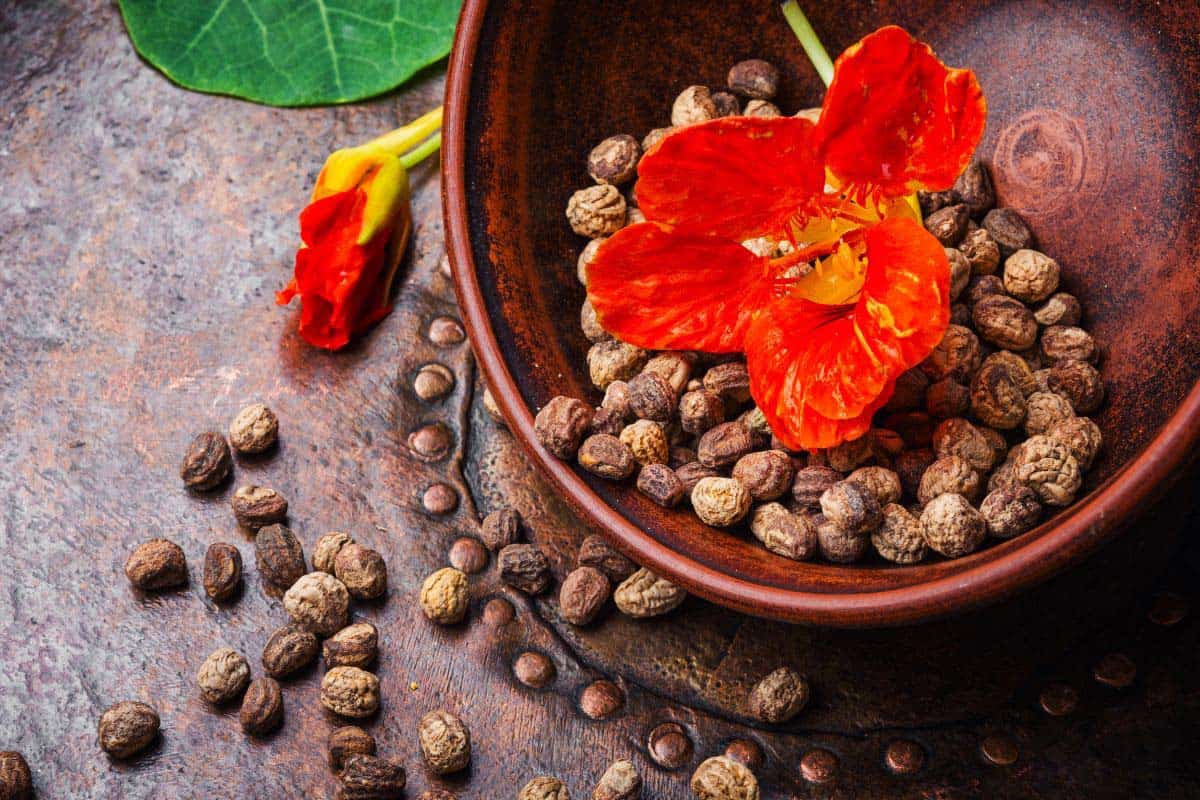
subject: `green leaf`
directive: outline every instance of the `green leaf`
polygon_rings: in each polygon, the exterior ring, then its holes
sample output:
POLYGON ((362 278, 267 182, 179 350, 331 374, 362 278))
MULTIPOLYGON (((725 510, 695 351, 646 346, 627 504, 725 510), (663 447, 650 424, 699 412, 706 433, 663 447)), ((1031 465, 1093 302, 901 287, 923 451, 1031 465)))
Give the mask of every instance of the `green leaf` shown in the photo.
POLYGON ((178 84, 194 90, 231 95, 271 105, 298 106, 351 102, 382 93, 403 83, 420 69, 448 54, 461 0, 120 0, 120 8, 131 38, 140 55, 178 84))

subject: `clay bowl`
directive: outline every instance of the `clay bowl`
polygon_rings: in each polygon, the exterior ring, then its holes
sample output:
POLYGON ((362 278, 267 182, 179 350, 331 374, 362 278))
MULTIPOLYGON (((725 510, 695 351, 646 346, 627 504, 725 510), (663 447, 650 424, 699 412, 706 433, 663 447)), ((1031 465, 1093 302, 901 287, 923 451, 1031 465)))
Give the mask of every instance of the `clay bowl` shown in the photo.
POLYGON ((511 429, 562 496, 634 558, 707 599, 757 615, 830 626, 873 626, 920 621, 993 601, 1040 581, 1078 560, 1115 533, 1181 470, 1200 432, 1200 210, 1191 197, 1200 180, 1200 143, 1194 121, 1200 113, 1200 60, 1195 49, 1200 19, 1179 4, 932 2, 869 3, 805 4, 832 54, 884 23, 898 23, 932 46, 948 64, 974 68, 987 94, 991 114, 980 152, 991 163, 1001 202, 1025 214, 1042 248, 1064 266, 1066 288, 1081 297, 1090 330, 1104 347, 1103 368, 1109 400, 1096 418, 1106 437, 1105 453, 1089 474, 1080 501, 1027 534, 962 559, 895 568, 875 560, 854 566, 791 562, 766 551, 744 533, 711 530, 684 511, 663 511, 627 485, 611 485, 545 453, 533 439, 533 412, 557 393, 600 401, 585 372, 587 342, 579 330, 578 311, 585 295, 575 276, 576 256, 584 243, 566 225, 563 211, 570 193, 590 183, 583 165, 591 145, 618 131, 640 135, 668 122, 671 99, 688 83, 722 84, 729 64, 758 55, 780 66, 783 76, 780 104, 785 111, 818 105, 824 92, 772 2, 614 4, 595 0, 502 2, 466 0, 450 64, 443 168, 447 238, 462 312, 481 366, 511 429))

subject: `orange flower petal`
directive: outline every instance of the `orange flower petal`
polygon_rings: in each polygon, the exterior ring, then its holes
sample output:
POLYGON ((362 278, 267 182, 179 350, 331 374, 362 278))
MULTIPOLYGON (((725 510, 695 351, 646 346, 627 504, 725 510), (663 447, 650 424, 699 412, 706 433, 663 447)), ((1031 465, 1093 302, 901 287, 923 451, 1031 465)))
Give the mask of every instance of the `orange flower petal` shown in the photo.
POLYGON ((623 341, 651 349, 684 349, 724 352, 740 350, 753 312, 768 300, 769 284, 764 279, 767 261, 734 242, 678 231, 652 221, 626 227, 605 241, 588 267, 588 296, 603 327, 623 341))
POLYGON ((638 167, 639 179, 635 188, 638 205, 649 220, 738 241, 785 231, 787 222, 822 194, 825 181, 824 168, 811 147, 813 125, 806 120, 788 117, 774 118, 727 117, 690 126, 665 137, 640 160, 638 167))
POLYGON ((326 196, 309 204, 300 215, 301 237, 306 246, 297 251, 293 281, 275 297, 278 304, 285 305, 298 295, 301 299, 300 334, 308 343, 327 349, 339 349, 347 344, 353 335, 365 330, 391 311, 384 288, 387 234, 374 237, 364 246, 357 243, 368 195, 360 189, 353 189, 326 196))
POLYGON ((975 75, 969 70, 947 68, 928 47, 897 26, 885 26, 846 50, 838 59, 814 138, 833 174, 850 185, 879 187, 885 196, 908 194, 919 188, 938 190, 949 188, 965 166, 983 134, 987 106, 975 75))
POLYGON ((793 294, 777 299, 756 315, 745 340, 753 396, 777 435, 791 447, 827 447, 830 439, 851 437, 886 400, 898 375, 923 360, 941 339, 949 319, 949 268, 943 247, 917 223, 907 218, 891 218, 866 231, 867 276, 857 303, 843 306, 822 305, 793 294))

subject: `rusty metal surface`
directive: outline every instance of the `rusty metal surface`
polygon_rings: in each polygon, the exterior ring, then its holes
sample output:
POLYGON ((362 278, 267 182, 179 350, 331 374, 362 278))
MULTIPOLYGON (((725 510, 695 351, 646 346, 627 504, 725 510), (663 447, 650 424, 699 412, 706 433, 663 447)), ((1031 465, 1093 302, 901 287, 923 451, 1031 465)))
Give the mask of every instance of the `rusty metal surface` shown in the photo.
MULTIPOLYGON (((1200 793, 1200 768, 1193 757, 1200 716, 1200 630, 1190 615, 1170 628, 1147 621, 1157 586, 1194 587, 1197 555, 1176 557, 1174 574, 1161 578, 1127 569, 1171 537, 1125 537, 1092 564, 1013 604, 935 627, 874 633, 830 633, 761 622, 692 599, 670 619, 636 623, 608 614, 593 628, 578 632, 558 623, 553 597, 530 603, 498 585, 493 567, 472 578, 472 608, 465 625, 441 630, 426 623, 415 603, 416 587, 483 512, 508 501, 523 509, 561 577, 586 529, 544 486, 507 433, 485 418, 467 344, 428 339, 432 321, 456 314, 443 273, 438 189, 432 167, 416 172, 416 238, 395 313, 359 345, 340 355, 317 354, 297 341, 294 314, 271 306, 271 294, 288 276, 300 206, 328 148, 365 138, 438 102, 442 77, 431 72, 404 94, 354 108, 283 111, 180 91, 137 60, 110 4, 0 4, 0 503, 0 748, 24 752, 43 798, 333 798, 337 788, 324 762, 324 739, 334 724, 317 705, 318 666, 284 685, 284 728, 261 742, 243 737, 234 710, 213 711, 199 698, 192 676, 208 651, 228 644, 256 661, 264 641, 286 616, 258 585, 250 540, 235 527, 228 505, 232 485, 208 497, 185 493, 175 470, 192 433, 225 425, 243 403, 261 398, 281 415, 281 448, 269 457, 237 463, 235 480, 273 485, 291 500, 291 524, 307 548, 328 529, 343 529, 386 554, 392 580, 387 599, 355 610, 381 627, 383 711, 366 725, 409 769, 410 796, 443 785, 465 798, 508 798, 535 773, 559 774, 582 799, 611 759, 631 756, 647 778, 646 797, 683 800, 690 769, 737 738, 752 741, 766 754, 760 773, 766 798, 1193 797, 1200 793), (783 660, 804 666, 815 685, 813 707, 789 727, 769 731, 746 724, 739 706, 748 683, 783 660), (152 702, 163 716, 163 737, 149 754, 123 765, 110 761, 94 743, 101 709, 122 698, 152 702), (420 764, 414 727, 422 714, 438 706, 460 713, 472 728, 476 752, 469 774, 445 781, 420 764), (120 571, 129 549, 150 536, 167 536, 184 546, 193 575, 187 589, 140 597, 120 571), (213 605, 198 585, 202 552, 213 540, 236 543, 248 564, 245 589, 233 604, 213 605), (626 701, 608 720, 589 720, 578 709, 584 688, 601 677, 616 682, 626 701), (456 388, 443 400, 420 402, 411 387, 420 365, 437 362, 453 370, 456 388), (551 685, 534 691, 515 680, 511 664, 527 650, 547 654, 556 668, 551 685), (1128 652, 1138 669, 1132 687, 1112 690, 1091 675, 1109 651, 1128 652), (449 450, 432 460, 409 449, 409 433, 437 422, 446 427, 449 450), (430 514, 421 499, 435 482, 450 485, 460 502, 450 514, 430 514), (646 745, 651 731, 670 721, 684 734, 660 738, 656 754, 680 757, 675 770, 657 766, 646 745), (507 622, 497 598, 509 598, 516 615, 507 622)), ((1185 529, 1199 483, 1194 474, 1144 523, 1145 529, 1185 529)), ((1153 608, 1160 623, 1179 615, 1165 600, 1153 608)))

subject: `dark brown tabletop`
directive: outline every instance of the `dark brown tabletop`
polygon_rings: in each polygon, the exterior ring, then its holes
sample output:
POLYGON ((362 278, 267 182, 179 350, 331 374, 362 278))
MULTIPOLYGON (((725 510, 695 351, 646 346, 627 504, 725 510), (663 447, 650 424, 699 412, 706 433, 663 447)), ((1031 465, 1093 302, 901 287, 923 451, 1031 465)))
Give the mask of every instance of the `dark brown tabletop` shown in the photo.
POLYGON ((385 554, 391 575, 387 598, 354 610, 380 627, 383 708, 366 726, 409 771, 409 796, 442 786, 465 798, 510 798, 535 774, 558 774, 583 799, 612 759, 631 758, 646 778, 645 798, 688 798, 687 779, 700 760, 727 750, 756 757, 765 798, 1184 798, 1200 796, 1200 642, 1191 616, 1200 553, 1186 541, 1198 530, 1194 471, 1128 533, 1080 568, 999 607, 929 626, 878 631, 823 631, 752 619, 693 599, 668 618, 636 623, 609 612, 586 630, 563 624, 552 593, 534 602, 498 584, 493 563, 471 578, 472 609, 462 626, 434 628, 416 605, 417 588, 459 538, 475 536, 479 515, 506 503, 519 507, 561 579, 588 529, 552 495, 506 431, 487 416, 468 344, 461 339, 445 264, 436 165, 414 171, 416 231, 393 314, 358 344, 337 355, 314 351, 297 338, 295 310, 275 308, 272 295, 289 278, 300 209, 327 151, 367 139, 440 103, 443 75, 436 67, 398 94, 351 107, 286 111, 180 90, 138 59, 110 2, 0 4, 0 749, 24 752, 43 798, 330 798, 338 788, 325 762, 325 739, 336 723, 318 705, 319 665, 284 683, 284 727, 261 741, 243 736, 234 709, 214 710, 200 698, 193 675, 209 651, 227 645, 247 654, 257 675, 262 644, 287 615, 259 584, 250 536, 236 527, 228 504, 234 486, 251 482, 275 487, 291 502, 290 524, 308 550, 325 531, 343 530, 385 554), (237 461, 232 482, 206 496, 185 492, 176 469, 192 434, 225 428, 241 406, 266 401, 281 419, 281 446, 266 457, 237 461), (114 763, 96 746, 96 720, 105 707, 124 698, 152 702, 164 720, 161 740, 142 758, 114 763), (782 663, 806 671, 814 687, 811 705, 795 722, 774 729, 750 724, 742 706, 750 685, 782 663), (471 728, 475 754, 467 774, 439 780, 421 764, 416 720, 437 707, 459 713, 471 728), (187 553, 192 579, 184 590, 149 596, 132 591, 121 567, 135 544, 158 535, 177 541, 187 553), (203 553, 216 540, 237 544, 247 565, 245 587, 233 602, 216 606, 198 585, 203 553), (420 366, 447 366, 456 381, 446 396, 422 402, 412 388, 420 366), (552 669, 539 689, 520 683, 513 666, 527 651, 545 656, 552 669))

